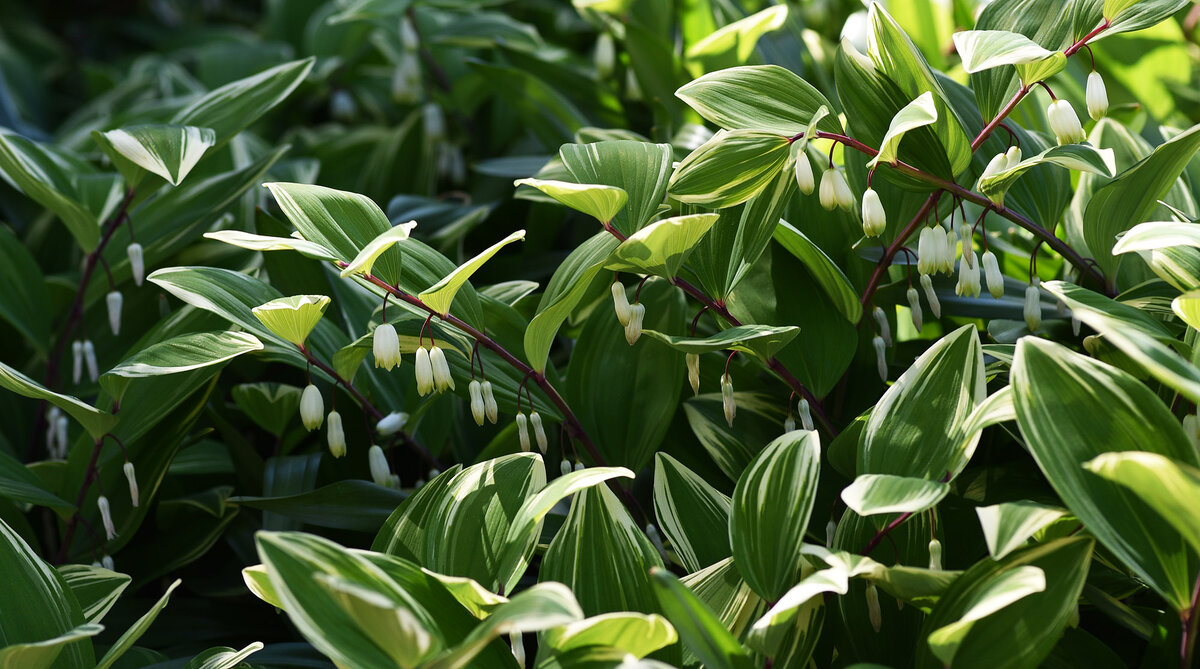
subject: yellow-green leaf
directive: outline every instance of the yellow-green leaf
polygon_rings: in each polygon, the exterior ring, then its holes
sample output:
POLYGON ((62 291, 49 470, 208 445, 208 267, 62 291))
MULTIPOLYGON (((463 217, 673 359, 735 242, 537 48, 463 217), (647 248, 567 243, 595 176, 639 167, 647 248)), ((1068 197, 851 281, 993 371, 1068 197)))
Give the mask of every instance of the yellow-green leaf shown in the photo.
POLYGON ((272 300, 251 310, 255 317, 273 333, 298 346, 302 346, 308 335, 319 321, 330 301, 330 297, 319 295, 299 295, 272 300))
POLYGON ((866 164, 870 168, 874 168, 879 162, 890 163, 897 161, 900 143, 906 132, 935 123, 939 117, 932 93, 927 90, 899 111, 893 118, 881 143, 879 153, 866 164))
POLYGON ((415 221, 409 221, 392 227, 379 235, 369 242, 341 272, 341 277, 347 277, 357 273, 370 274, 374 263, 382 253, 396 243, 408 239, 412 230, 417 225, 415 221))
POLYGON ((469 278, 476 271, 502 248, 510 243, 520 240, 524 240, 525 230, 516 231, 490 247, 460 266, 440 281, 421 293, 418 297, 429 307, 439 314, 445 316, 448 312, 455 295, 461 287, 469 278))
POLYGON ((628 193, 622 188, 597 184, 581 184, 572 182, 527 178, 513 182, 517 186, 529 186, 537 189, 565 205, 595 218, 602 223, 609 223, 625 205, 628 199, 628 193))
POLYGON ((637 231, 618 246, 606 266, 609 269, 661 276, 668 279, 673 278, 686 258, 717 220, 720 214, 704 213, 672 217, 651 224, 637 231))

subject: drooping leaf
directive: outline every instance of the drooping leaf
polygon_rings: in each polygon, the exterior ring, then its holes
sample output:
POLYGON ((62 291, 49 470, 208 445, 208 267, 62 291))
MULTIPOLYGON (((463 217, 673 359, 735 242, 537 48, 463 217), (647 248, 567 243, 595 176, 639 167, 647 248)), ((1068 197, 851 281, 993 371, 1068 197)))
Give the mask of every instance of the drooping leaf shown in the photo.
POLYGON ((595 218, 602 223, 610 223, 628 200, 628 194, 624 189, 613 186, 574 183, 562 181, 528 178, 516 181, 514 185, 519 186, 523 185, 535 188, 565 205, 595 218))
POLYGON ((421 293, 418 297, 429 307, 440 314, 445 315, 449 312, 450 306, 459 289, 468 281, 471 275, 490 259, 502 248, 511 243, 525 238, 525 230, 517 230, 461 265, 438 282, 421 293))
POLYGON ((1018 501, 977 508, 976 510, 990 554, 993 559, 1000 560, 1016 549, 1022 547, 1036 532, 1066 515, 1063 509, 1041 505, 1028 501, 1018 501))
POLYGON ((669 279, 674 278, 689 254, 718 219, 718 214, 708 213, 672 217, 651 223, 630 236, 615 249, 605 268, 614 270, 656 275, 669 279))
POLYGON ((961 56, 964 70, 971 74, 1005 65, 1015 65, 1023 82, 1029 84, 1048 78, 1066 65, 1066 57, 1060 52, 1046 49, 1022 34, 1000 30, 971 30, 954 33, 953 38, 956 50, 961 56))
POLYGON ((1113 149, 1097 149, 1087 144, 1068 144, 1060 146, 1054 146, 1011 167, 980 180, 979 185, 980 192, 994 201, 1003 203, 1005 193, 1020 176, 1037 166, 1043 164, 1053 164, 1071 170, 1096 174, 1106 177, 1112 177, 1116 171, 1113 149))
POLYGON ((71 590, 80 604, 85 620, 90 623, 99 623, 117 601, 131 581, 131 576, 90 565, 68 564, 57 568, 65 583, 71 590))
POLYGON ((799 333, 799 327, 793 326, 740 325, 727 329, 706 337, 689 337, 668 335, 652 330, 643 330, 642 334, 662 342, 676 350, 696 354, 722 350, 737 350, 761 356, 764 360, 770 358, 778 350, 789 343, 799 333))
POLYGON ((101 383, 118 403, 121 399, 125 388, 130 379, 181 373, 207 366, 221 364, 241 355, 263 349, 263 344, 254 335, 244 332, 226 331, 190 333, 155 343, 127 358, 102 376, 101 383))
POLYGON ((117 422, 117 417, 88 405, 73 396, 53 392, 12 367, 0 362, 0 386, 19 395, 36 399, 45 400, 64 411, 82 425, 87 432, 95 439, 101 439, 117 422))
POLYGON ((323 295, 299 295, 272 300, 252 309, 254 315, 266 327, 275 334, 299 347, 303 347, 309 334, 317 324, 328 306, 330 298, 323 295))
POLYGON ((346 277, 361 273, 365 275, 369 275, 376 260, 393 245, 408 239, 412 230, 417 224, 413 220, 409 222, 397 225, 381 233, 363 247, 361 251, 341 270, 341 276, 346 277))
POLYGON ((1191 505, 1200 493, 1200 469, 1155 453, 1142 452, 1104 453, 1086 463, 1085 468, 1099 476, 1128 488, 1160 514, 1196 551, 1200 553, 1200 522, 1191 505))
POLYGON ((672 149, 670 145, 628 140, 607 140, 592 143, 563 145, 558 151, 564 166, 575 181, 581 184, 598 184, 622 189, 627 193, 628 199, 626 206, 618 211, 611 220, 612 225, 627 236, 650 222, 663 202, 672 168, 672 149))
POLYGON ((216 138, 215 147, 222 146, 243 129, 288 97, 308 75, 316 60, 314 56, 304 59, 285 63, 240 80, 234 81, 203 95, 173 116, 170 123, 213 129, 216 138))
POLYGON ((949 493, 949 484, 920 478, 912 478, 888 475, 865 474, 857 477, 853 483, 842 491, 841 498, 850 509, 861 516, 895 513, 919 513, 934 506, 949 493))
POLYGON ((164 179, 172 185, 178 185, 216 142, 216 135, 213 129, 181 125, 136 125, 104 132, 96 131, 93 135, 121 172, 130 188, 136 186, 147 171, 164 179))
POLYGON ((320 260, 334 261, 338 260, 329 250, 316 243, 293 237, 276 237, 259 235, 238 230, 220 230, 222 231, 204 233, 204 237, 242 248, 258 251, 270 251, 289 250, 296 251, 308 257, 320 260))
POLYGON ((938 114, 932 93, 927 90, 902 109, 893 117, 880 145, 879 153, 867 163, 868 168, 873 168, 881 162, 890 164, 898 159, 899 145, 908 131, 921 127, 931 125, 937 121, 938 114))

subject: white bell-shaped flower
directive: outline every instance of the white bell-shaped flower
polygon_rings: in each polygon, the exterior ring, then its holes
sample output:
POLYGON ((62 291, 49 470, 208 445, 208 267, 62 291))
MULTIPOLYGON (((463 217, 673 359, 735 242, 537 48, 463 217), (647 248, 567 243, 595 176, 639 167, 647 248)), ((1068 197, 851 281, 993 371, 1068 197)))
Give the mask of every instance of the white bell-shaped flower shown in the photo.
POLYGON ((134 466, 132 462, 126 461, 123 466, 123 471, 124 475, 127 480, 129 488, 132 506, 136 509, 139 505, 139 489, 134 466))
POLYGON ((1004 294, 1005 289, 1003 276, 998 265, 998 261, 996 256, 992 251, 988 250, 982 255, 982 264, 989 293, 996 299, 1001 298, 1004 294))
POLYGON ((872 344, 876 354, 877 370, 882 381, 886 382, 888 370, 886 356, 886 345, 882 337, 877 335, 872 339, 872 344))
POLYGON ((641 335, 645 311, 645 306, 640 303, 630 304, 630 316, 628 324, 625 327, 625 338, 630 346, 634 345, 641 335))
POLYGON ((934 289, 932 283, 932 277, 928 274, 922 273, 919 279, 927 301, 935 318, 940 318, 940 302, 934 289))
POLYGON ((56 434, 56 421, 62 414, 61 410, 54 406, 50 406, 45 416, 46 423, 45 438, 45 446, 50 458, 55 458, 57 453, 56 434))
POLYGON ((731 428, 736 414, 736 400, 734 395, 734 391, 730 375, 726 373, 721 376, 721 390, 724 415, 731 428))
POLYGON ((1023 315, 1028 328, 1032 332, 1036 332, 1040 328, 1041 318, 1040 281, 1036 276, 1033 283, 1026 287, 1025 295, 1023 315))
POLYGON ((324 420, 323 399, 319 389, 311 383, 306 386, 302 394, 299 409, 302 423, 307 431, 312 431, 320 428, 324 420))
POLYGON ((826 537, 826 548, 831 550, 836 533, 837 525, 833 520, 827 522, 825 535, 826 537))
POLYGON ((619 322, 623 327, 628 325, 631 317, 631 306, 628 301, 625 286, 618 281, 614 281, 611 285, 611 290, 613 297, 615 312, 619 322))
POLYGON ((473 419, 478 426, 482 426, 486 418, 486 413, 484 401, 482 395, 481 385, 479 381, 472 379, 468 386, 470 401, 470 409, 473 419))
POLYGON ((835 177, 834 184, 837 206, 848 212, 853 211, 856 204, 856 199, 847 182, 844 175, 839 171, 835 171, 835 177))
POLYGON ((964 257, 959 264, 959 277, 956 286, 956 294, 961 296, 972 297, 979 297, 982 288, 980 280, 981 272, 979 262, 968 262, 968 255, 973 258, 974 252, 970 251, 969 253, 964 253, 964 257))
POLYGON ((121 319, 123 303, 123 295, 118 291, 111 291, 106 296, 106 301, 108 317, 111 330, 114 336, 119 335, 121 323, 121 319))
POLYGON ((863 195, 862 202, 862 223, 864 234, 868 237, 876 237, 882 234, 886 229, 886 213, 877 192, 872 188, 867 188, 863 195))
POLYGON ((917 269, 920 274, 924 275, 936 273, 940 267, 936 253, 933 228, 923 227, 919 234, 917 252, 917 269))
POLYGON ((481 384, 481 392, 486 415, 490 423, 496 424, 498 419, 498 406, 494 397, 491 383, 485 380, 481 384))
POLYGON ((373 353, 375 360, 375 367, 381 367, 389 371, 401 363, 401 354, 398 336, 394 326, 389 323, 383 323, 375 328, 373 335, 373 353))
POLYGON ((1098 121, 1106 116, 1109 104, 1104 80, 1098 72, 1092 71, 1087 78, 1085 98, 1087 109, 1090 117, 1094 120, 1098 121))
POLYGON ((392 73, 391 86, 391 93, 393 101, 400 104, 414 104, 420 100, 421 90, 421 66, 417 55, 409 52, 400 55, 395 68, 392 73))
POLYGON ((105 569, 111 571, 115 570, 115 564, 113 559, 110 555, 106 554, 101 557, 100 566, 105 569))
POLYGON ((980 181, 1006 170, 1008 166, 1008 160, 1005 153, 996 153, 988 163, 980 176, 980 181))
POLYGON ((435 142, 445 138, 446 132, 444 115, 440 106, 436 103, 430 102, 422 106, 422 120, 427 140, 435 142))
POLYGON ((89 340, 84 340, 82 347, 84 359, 90 380, 94 382, 98 380, 98 366, 94 344, 89 340))
POLYGON ((876 306, 872 311, 872 315, 877 325, 878 330, 886 345, 890 347, 893 343, 889 324, 886 313, 881 308, 876 306))
POLYGON ((574 464, 574 471, 581 471, 585 469, 585 465, 580 460, 576 460, 574 464))
POLYGON ((932 228, 935 241, 938 251, 938 255, 941 271, 949 275, 953 273, 954 269, 956 242, 953 234, 939 225, 932 228))
POLYGON ((1047 110, 1048 119, 1051 130, 1054 134, 1059 145, 1083 142, 1086 137, 1079 119, 1075 111, 1068 101, 1060 99, 1051 103, 1047 110))
POLYGON ((376 431, 380 436, 389 436, 398 432, 402 429, 407 422, 409 415, 404 412, 392 412, 377 422, 376 431))
POLYGON ((449 390, 454 390, 455 386, 444 351, 439 346, 435 345, 429 350, 429 357, 434 378, 435 387, 439 393, 449 390))
POLYGON ((400 39, 400 43, 404 51, 411 53, 418 52, 420 45, 420 40, 418 32, 410 19, 405 17, 400 20, 400 28, 399 33, 400 39))
POLYGON ((97 500, 97 505, 101 515, 102 524, 105 531, 106 540, 110 541, 116 538, 117 534, 111 513, 110 503, 106 496, 100 495, 97 500))
POLYGON ((523 452, 529 452, 531 448, 528 426, 528 419, 524 413, 518 413, 516 417, 520 447, 523 452))
POLYGON ((535 439, 540 452, 544 455, 547 451, 548 445, 548 441, 540 414, 534 409, 530 414, 529 419, 533 429, 535 439))
POLYGON ((922 328, 923 324, 923 316, 922 309, 918 292, 915 288, 910 286, 906 292, 906 297, 909 307, 914 328, 919 332, 922 328))
POLYGON ((565 459, 560 462, 560 475, 565 476, 572 472, 572 466, 570 460, 565 459))
POLYGON ((693 353, 689 353, 685 355, 689 383, 695 395, 698 395, 700 384, 700 359, 698 354, 693 353))
POLYGON ((144 254, 143 247, 138 243, 134 242, 127 245, 127 256, 130 264, 132 277, 137 286, 141 286, 144 280, 145 272, 144 254))
POLYGON ((1019 146, 1012 146, 1007 150, 1005 154, 1007 161, 1006 169, 1010 169, 1018 165, 1022 160, 1022 152, 1019 146))
POLYGON ((802 193, 809 196, 814 190, 816 186, 814 171, 808 158, 803 149, 797 154, 794 169, 794 174, 799 188, 802 193))
POLYGON ((1079 318, 1073 313, 1071 315, 1071 323, 1072 331, 1074 336, 1079 336, 1081 328, 1081 322, 1079 318))
POLYGON ((377 445, 372 445, 368 452, 368 458, 369 468, 372 479, 377 485, 385 487, 393 487, 393 478, 387 458, 381 447, 377 445))
POLYGON ((83 362, 83 341, 77 340, 72 343, 73 362, 72 377, 74 384, 78 384, 82 378, 83 362))
POLYGON ((819 201, 821 206, 828 211, 834 210, 838 205, 835 180, 839 178, 835 169, 831 168, 824 171, 821 178, 819 189, 819 201))
POLYGON ((336 411, 332 411, 328 414, 327 421, 327 442, 330 453, 335 458, 342 458, 346 453, 346 442, 341 415, 336 411))
POLYGON ((429 351, 423 345, 416 350, 415 357, 415 374, 418 393, 422 397, 427 395, 433 391, 434 387, 434 374, 429 351))

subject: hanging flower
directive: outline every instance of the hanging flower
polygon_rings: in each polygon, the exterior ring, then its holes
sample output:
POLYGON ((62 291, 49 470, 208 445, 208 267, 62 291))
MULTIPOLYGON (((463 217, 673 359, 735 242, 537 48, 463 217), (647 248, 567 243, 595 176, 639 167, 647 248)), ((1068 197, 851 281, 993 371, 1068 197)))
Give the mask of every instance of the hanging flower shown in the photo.
POLYGON ((910 286, 906 292, 906 297, 909 307, 914 328, 920 333, 923 323, 923 314, 918 293, 915 288, 910 286))
POLYGON ((989 250, 982 255, 982 264, 989 293, 996 299, 1001 298, 1004 294, 1004 283, 1003 276, 999 268, 997 258, 994 253, 989 250))
POLYGON ((848 212, 854 209, 856 202, 854 195, 849 186, 844 176, 840 171, 835 171, 834 189, 837 205, 844 210, 848 212))
POLYGON ((1019 146, 1011 146, 1006 152, 1006 169, 1010 169, 1020 164, 1022 157, 1022 152, 1019 146))
POLYGON ((956 295, 971 297, 977 297, 981 294, 980 268, 974 257, 974 251, 968 248, 964 250, 963 260, 959 264, 959 278, 956 288, 956 295))
POLYGON ((398 336, 394 326, 389 323, 383 323, 375 328, 373 335, 373 352, 375 360, 375 367, 381 367, 389 371, 401 363, 401 354, 398 336))
POLYGON ((1035 333, 1039 329, 1041 321, 1040 278, 1035 277, 1033 282, 1026 288, 1024 304, 1024 319, 1030 331, 1035 333))
POLYGON ((129 488, 132 506, 136 509, 139 505, 139 490, 133 463, 127 460, 123 466, 123 472, 127 480, 129 488))
POLYGON ((74 384, 78 384, 82 378, 83 360, 83 356, 84 346, 82 341, 77 340, 72 343, 73 365, 72 379, 74 384))
POLYGON ((814 173, 810 162, 802 148, 796 157, 794 172, 797 184, 802 193, 809 196, 814 190, 816 185, 814 173))
POLYGON ((691 387, 693 389, 694 395, 698 395, 700 383, 699 367, 700 361, 699 355, 694 353, 687 353, 685 357, 688 375, 688 380, 691 387))
POLYGON ((524 413, 517 413, 516 420, 520 445, 522 451, 527 452, 531 451, 530 440, 528 429, 528 420, 524 413))
POLYGON ((928 549, 930 558, 929 569, 932 570, 942 570, 942 544, 938 539, 934 538, 929 542, 928 549))
POLYGON ((416 350, 415 357, 415 372, 418 394, 423 397, 432 392, 434 388, 434 374, 429 351, 423 345, 416 350))
POLYGON ((836 170, 831 168, 823 172, 819 188, 819 201, 821 206, 828 211, 834 210, 838 205, 835 181, 838 177, 836 170))
POLYGON ((721 390, 724 415, 731 428, 736 414, 736 403, 731 378, 728 373, 724 373, 721 378, 721 390))
POLYGON ((134 242, 127 245, 127 256, 130 264, 132 276, 137 286, 141 286, 144 280, 144 276, 145 268, 143 247, 138 243, 134 242))
POLYGON ((877 370, 882 381, 886 382, 888 370, 886 356, 886 345, 882 337, 877 335, 872 339, 872 344, 876 354, 877 370))
POLYGON ((100 512, 103 526, 106 536, 106 540, 110 541, 116 538, 117 534, 111 514, 111 510, 109 502, 106 496, 100 495, 97 500, 97 505, 100 512))
POLYGON ((322 396, 318 388, 310 382, 303 391, 299 409, 302 422, 306 430, 311 431, 320 428, 324 420, 323 401, 322 396))
POLYGON ((381 436, 389 436, 398 432, 402 429, 407 422, 409 415, 404 412, 391 412, 377 423, 376 428, 376 432, 381 436))
POLYGON ((867 188, 863 195, 862 204, 862 223, 864 234, 868 237, 876 237, 882 234, 886 228, 886 213, 877 192, 872 188, 867 188))
POLYGON ((873 582, 868 584, 866 591, 866 597, 868 608, 868 613, 870 624, 877 634, 881 628, 882 619, 877 586, 873 582))
POLYGON ((479 427, 484 424, 486 411, 481 389, 481 385, 479 381, 473 379, 469 384, 470 408, 473 419, 479 427))
POLYGON ((1109 104, 1104 80, 1098 72, 1092 71, 1087 78, 1085 98, 1087 109, 1090 117, 1094 120, 1098 121, 1106 116, 1109 104))
POLYGON ((435 345, 429 350, 429 357, 433 373, 436 390, 440 393, 446 390, 453 390, 455 386, 444 351, 439 346, 435 345))
POLYGON ((935 318, 940 318, 940 302, 934 289, 932 283, 932 278, 927 274, 922 273, 919 279, 927 301, 935 318))
POLYGON ((108 317, 111 330, 114 336, 119 335, 121 323, 121 318, 123 302, 123 295, 118 291, 111 291, 106 296, 106 301, 108 317))
POLYGON ((547 452, 548 442, 543 426, 542 420, 539 413, 535 410, 530 413, 529 420, 532 425, 537 445, 543 455, 547 452))
POLYGON ((628 326, 631 316, 631 307, 628 301, 625 286, 618 281, 614 281, 611 286, 615 310, 618 320, 623 327, 628 326))
POLYGON ((890 347, 893 344, 890 330, 890 326, 886 314, 881 308, 876 306, 872 309, 872 314, 877 326, 880 335, 883 339, 886 345, 890 347))
POLYGON ((82 347, 84 360, 87 368, 90 380, 94 382, 98 380, 98 365, 94 345, 90 340, 84 340, 82 347))
POLYGON ((498 419, 498 407, 494 397, 491 383, 485 380, 481 384, 481 392, 484 404, 485 413, 488 419, 492 424, 496 424, 498 419))
POLYGON ((337 411, 332 411, 328 414, 327 421, 327 441, 330 453, 335 458, 342 458, 346 453, 346 443, 341 416, 337 411))
POLYGON ((369 468, 372 479, 377 485, 385 487, 394 487, 395 480, 392 475, 386 455, 378 445, 372 445, 368 452, 368 456, 369 468))
POLYGON ((1083 142, 1086 138, 1078 117, 1068 101, 1060 99, 1051 103, 1047 110, 1047 114, 1050 127, 1059 145, 1083 142))
POLYGON ((797 406, 802 428, 811 432, 814 428, 814 425, 809 402, 805 399, 800 399, 797 406))
POLYGON ((641 335, 645 311, 645 306, 640 303, 630 304, 630 316, 628 324, 625 327, 625 336, 627 341, 630 346, 634 345, 641 335))

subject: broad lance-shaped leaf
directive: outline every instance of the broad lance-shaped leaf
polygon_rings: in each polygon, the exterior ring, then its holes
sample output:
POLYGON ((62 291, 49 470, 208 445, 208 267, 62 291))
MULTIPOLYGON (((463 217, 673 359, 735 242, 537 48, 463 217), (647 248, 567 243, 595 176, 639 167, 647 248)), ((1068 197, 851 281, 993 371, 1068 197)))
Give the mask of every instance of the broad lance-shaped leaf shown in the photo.
POLYGON ((797 430, 783 435, 766 446, 745 469, 735 486, 729 532, 734 558, 743 577, 759 596, 768 601, 775 601, 797 580, 802 543, 816 495, 819 473, 820 442, 816 432, 797 430))
POLYGON ((669 335, 651 330, 643 330, 642 334, 648 336, 682 352, 698 354, 720 350, 735 350, 758 355, 766 360, 793 340, 800 330, 798 326, 774 326, 751 324, 733 327, 703 338, 669 335))
POLYGON ((842 491, 841 498, 850 509, 861 516, 895 513, 918 513, 933 507, 949 493, 949 484, 925 479, 885 475, 865 474, 857 477, 853 483, 842 491))
POLYGON ((117 423, 117 417, 86 404, 74 397, 53 392, 12 367, 0 362, 0 386, 19 395, 36 399, 45 400, 64 411, 81 424, 93 439, 100 439, 117 423))
POLYGON ((319 244, 294 237, 279 237, 259 235, 238 230, 223 230, 205 233, 204 237, 249 250, 260 251, 274 251, 289 250, 298 252, 308 257, 320 260, 333 261, 337 260, 333 253, 319 244))
POLYGON ((652 221, 663 201, 672 168, 673 152, 671 145, 628 140, 608 140, 592 143, 563 145, 558 152, 563 165, 576 183, 604 185, 619 188, 627 192, 628 202, 611 220, 612 225, 627 236, 652 221))
POLYGON ((1161 278, 1181 291, 1192 291, 1200 287, 1200 225, 1190 221, 1180 212, 1176 212, 1186 220, 1141 223, 1119 236, 1113 251, 1114 255, 1135 252, 1161 278))
POLYGON ((299 295, 272 300, 251 310, 255 317, 273 333, 302 348, 309 334, 319 321, 330 301, 329 297, 321 295, 299 295))
POLYGON ((282 101, 306 78, 316 61, 315 56, 285 63, 242 79, 231 82, 200 97, 171 118, 170 123, 211 128, 216 134, 216 148, 222 146, 235 135, 282 101))
POLYGON ((239 650, 227 647, 214 647, 196 655, 184 669, 235 669, 235 667, 242 666, 244 660, 264 648, 264 643, 256 641, 239 650))
POLYGON ((684 644, 691 650, 707 669, 750 669, 753 665, 750 654, 726 628, 709 607, 671 573, 663 568, 653 568, 650 572, 650 578, 654 593, 665 615, 675 628, 684 644))
POLYGON ((129 650, 146 631, 166 606, 173 591, 180 585, 181 581, 177 578, 150 610, 131 625, 109 649, 96 665, 96 669, 109 669, 125 652, 129 650))
POLYGON ((313 579, 366 635, 388 654, 397 667, 416 667, 428 660, 445 646, 445 642, 438 633, 434 622, 426 612, 413 609, 397 601, 356 582, 327 573, 316 573, 313 579))
POLYGON ((1020 176, 1037 165, 1044 164, 1052 164, 1076 171, 1092 173, 1107 177, 1114 176, 1116 169, 1113 149, 1097 149, 1087 144, 1068 144, 1061 146, 1055 146, 1024 160, 1012 167, 980 180, 978 186, 982 194, 995 202, 1003 203, 1005 193, 1020 176))
POLYGON ((75 505, 53 494, 42 479, 22 462, 6 452, 0 451, 0 498, 5 498, 18 502, 40 505, 65 511, 73 511, 75 505))
POLYGON ((687 156, 672 175, 668 188, 671 195, 683 203, 704 205, 713 208, 725 208, 745 202, 763 190, 785 166, 789 157, 790 147, 789 138, 772 132, 757 130, 718 131, 714 137, 687 156))
POLYGON ((974 593, 967 609, 957 621, 936 630, 928 637, 929 644, 935 655, 949 666, 952 662, 963 640, 976 622, 1026 597, 1043 591, 1046 587, 1045 574, 1040 568, 1025 565, 1000 573, 987 582, 974 593))
POLYGON ((1200 553, 1200 516, 1196 513, 1195 502, 1200 499, 1200 469, 1155 453, 1143 452, 1127 452, 1123 453, 1104 453, 1083 465, 1094 474, 1130 489, 1151 507, 1178 532, 1196 551, 1200 553))
POLYGON ((134 354, 104 374, 100 380, 102 385, 119 404, 130 379, 179 373, 225 362, 243 354, 264 349, 262 342, 254 335, 243 332, 228 331, 189 333, 156 343, 134 354))
POLYGON ((719 57, 732 51, 737 63, 743 63, 750 58, 760 37, 764 34, 778 29, 783 26, 788 14, 788 5, 776 5, 731 23, 713 32, 690 47, 686 54, 689 59, 699 59, 707 57, 719 57))
POLYGON ((430 308, 442 316, 447 315, 451 304, 458 291, 469 279, 471 275, 481 267, 504 246, 519 240, 523 241, 525 237, 525 230, 521 229, 514 232, 460 266, 440 281, 421 293, 418 297, 430 308))
POLYGON ((526 178, 514 182, 515 186, 530 186, 550 196, 564 205, 593 217, 602 223, 610 223, 616 215, 625 205, 628 200, 628 194, 624 189, 612 186, 526 178))
POLYGON ((731 499, 714 488, 698 475, 667 454, 661 452, 656 454, 653 492, 655 513, 661 530, 669 541, 679 559, 691 574, 731 556, 728 533, 728 522, 731 505, 731 499))
POLYGON ((80 604, 86 621, 92 623, 100 622, 132 580, 131 576, 95 566, 76 564, 58 566, 57 570, 80 604))
POLYGON ((704 213, 673 217, 654 222, 631 235, 616 248, 606 265, 607 269, 660 276, 672 280, 689 254, 719 218, 719 213, 704 213))
POLYGON ((1011 376, 1019 427, 1030 451, 1053 488, 1084 525, 1110 551, 1178 611, 1189 606, 1197 559, 1182 538, 1143 498, 1123 486, 1098 477, 1085 470, 1082 464, 1105 452, 1152 451, 1195 467, 1198 457, 1175 417, 1151 390, 1129 374, 1045 340, 1027 337, 1018 340, 1011 376))
MULTIPOLYGON (((832 105, 820 91, 792 72, 776 65, 734 67, 705 74, 677 90, 676 95, 706 119, 727 130, 741 129, 770 131, 781 135, 794 136, 809 129, 810 123, 820 108, 831 109, 832 105)), ((841 134, 842 128, 836 117, 826 115, 819 118, 816 129, 841 134)))
POLYGON ((86 170, 95 169, 79 161, 80 174, 74 175, 69 171, 75 168, 50 148, 32 141, 6 129, 0 128, 0 177, 30 198, 51 211, 63 222, 84 251, 89 252, 95 248, 100 238, 99 217, 85 206, 72 176, 82 178, 89 174, 86 170))
POLYGON ((544 372, 550 348, 559 329, 585 295, 592 282, 603 268, 607 258, 620 242, 606 231, 601 231, 574 249, 555 271, 543 294, 536 314, 526 328, 523 343, 525 353, 531 367, 540 372, 544 372))
POLYGON ((65 646, 76 643, 99 634, 104 628, 102 624, 86 623, 53 638, 34 642, 9 644, 0 649, 0 667, 16 669, 48 669, 54 665, 65 646))
POLYGON ((881 143, 879 153, 867 163, 867 168, 873 168, 879 163, 893 163, 898 159, 899 146, 906 132, 935 123, 939 117, 932 93, 927 90, 898 112, 893 118, 881 143))
POLYGON ((1043 47, 1022 34, 1001 30, 971 30, 954 33, 953 40, 957 51, 961 57, 964 70, 971 74, 1006 65, 1015 65, 1023 83, 1031 84, 1047 78, 1065 67, 1066 57, 1061 51, 1053 51, 1043 47))
POLYGON ((781 220, 775 228, 773 237, 784 249, 803 262, 806 267, 846 319, 851 323, 856 323, 862 318, 862 306, 857 292, 840 267, 818 246, 805 235, 786 221, 781 220))
POLYGON ((93 135, 102 148, 111 158, 126 180, 128 188, 138 184, 146 171, 153 173, 173 185, 178 185, 216 142, 216 134, 212 129, 180 125, 139 125, 102 132, 96 130, 93 135))
POLYGON ((1110 27, 1098 35, 1095 41, 1112 34, 1140 30, 1151 27, 1169 18, 1190 4, 1185 0, 1104 0, 1103 15, 1110 23, 1110 27))
POLYGON ((619 612, 591 617, 559 627, 554 628, 544 633, 542 640, 549 648, 558 653, 578 648, 595 647, 613 648, 640 659, 653 652, 676 642, 679 638, 674 628, 666 619, 657 614, 646 614, 631 612, 619 612))
POLYGON ((1068 514, 1061 508, 1045 506, 1028 501, 1020 501, 975 508, 977 513, 991 557, 997 561, 1023 545, 1038 531, 1068 514))
POLYGON ((341 277, 346 277, 360 273, 369 276, 375 262, 381 255, 395 244, 408 239, 412 230, 418 225, 414 220, 409 222, 397 225, 382 233, 367 244, 341 272, 341 277))

